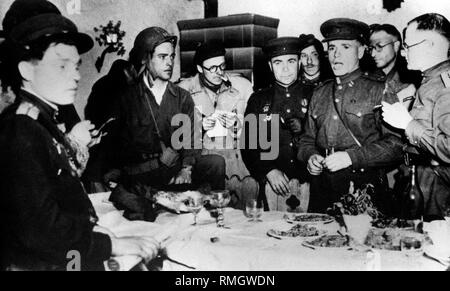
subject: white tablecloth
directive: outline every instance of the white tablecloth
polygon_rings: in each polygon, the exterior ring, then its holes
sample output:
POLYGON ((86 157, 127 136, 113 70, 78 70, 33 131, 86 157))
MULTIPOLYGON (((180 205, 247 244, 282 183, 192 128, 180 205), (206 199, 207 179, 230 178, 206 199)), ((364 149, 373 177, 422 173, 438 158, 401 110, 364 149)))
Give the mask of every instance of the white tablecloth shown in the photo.
MULTIPOLYGON (((444 266, 424 256, 420 253, 405 254, 400 252, 378 250, 374 253, 343 249, 320 249, 312 250, 301 245, 302 239, 292 238, 280 240, 266 236, 268 229, 287 229, 292 226, 283 220, 283 212, 264 212, 262 218, 264 222, 249 222, 242 211, 229 208, 225 209, 225 224, 228 228, 217 228, 215 221, 205 209, 200 212, 197 226, 192 226, 193 214, 185 214, 179 215, 168 213, 162 215, 153 223, 138 221, 128 221, 107 201, 108 193, 94 195, 91 199, 100 218, 99 224, 109 228, 118 236, 127 235, 155 235, 161 238, 171 237, 166 242, 166 248, 169 257, 186 265, 193 267, 197 270, 222 271, 256 271, 281 270, 445 270, 444 266), (215 242, 211 242, 211 238, 217 238, 215 242)), ((138 258, 127 257, 117 259, 124 270, 128 269, 138 262, 138 258)), ((163 270, 190 270, 183 266, 166 260, 163 270)), ((330 233, 336 232, 338 224, 332 223, 325 226, 330 233)))

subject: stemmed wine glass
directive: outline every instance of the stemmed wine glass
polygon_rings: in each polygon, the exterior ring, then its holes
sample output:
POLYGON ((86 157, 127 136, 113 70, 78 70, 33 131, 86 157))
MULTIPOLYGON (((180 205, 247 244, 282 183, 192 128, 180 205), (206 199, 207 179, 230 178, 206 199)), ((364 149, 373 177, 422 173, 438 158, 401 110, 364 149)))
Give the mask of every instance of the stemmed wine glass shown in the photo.
POLYGON ((211 191, 211 197, 210 202, 211 206, 216 207, 217 209, 218 214, 217 221, 217 227, 221 228, 225 226, 224 223, 224 212, 223 208, 228 205, 231 199, 230 192, 227 190, 220 190, 218 191, 211 191))
POLYGON ((203 195, 199 195, 197 196, 189 197, 185 204, 188 211, 194 215, 194 223, 191 225, 197 225, 197 216, 199 212, 200 212, 204 205, 203 195))

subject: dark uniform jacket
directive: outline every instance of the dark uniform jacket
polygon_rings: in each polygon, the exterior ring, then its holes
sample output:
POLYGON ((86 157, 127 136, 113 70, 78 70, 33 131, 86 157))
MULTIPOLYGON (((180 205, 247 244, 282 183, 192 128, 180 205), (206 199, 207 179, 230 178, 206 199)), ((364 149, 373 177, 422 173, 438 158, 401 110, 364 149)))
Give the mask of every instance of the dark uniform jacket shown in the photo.
POLYGON ((12 266, 24 269, 53 270, 58 269, 65 270, 68 262, 67 253, 73 249, 81 254, 81 269, 103 269, 103 261, 111 256, 111 239, 106 235, 92 231, 97 219, 97 217, 90 201, 82 186, 77 174, 73 156, 63 134, 56 125, 55 110, 47 104, 29 93, 22 91, 15 103, 3 112, 0 119, 0 192, 1 254, 3 268, 12 266))
MULTIPOLYGON (((163 141, 167 147, 171 146, 171 140, 172 134, 181 126, 172 126, 171 123, 174 116, 178 114, 184 114, 191 120, 191 124, 194 125, 194 103, 189 93, 185 90, 169 82, 160 105, 158 105, 153 95, 142 79, 137 84, 131 85, 121 97, 118 106, 118 130, 120 137, 120 149, 121 160, 123 165, 130 165, 145 162, 148 155, 161 153, 161 148, 156 128, 147 101, 149 101, 159 128, 163 141)), ((191 126, 190 130, 191 140, 191 149, 184 149, 180 150, 183 161, 183 165, 193 165, 196 158, 202 151, 194 149, 194 142, 197 137, 194 137, 195 126, 191 126)))
POLYGON ((258 180, 262 180, 272 169, 278 169, 284 172, 290 179, 295 178, 299 178, 304 179, 304 171, 301 172, 301 166, 297 163, 296 154, 295 141, 300 135, 293 135, 288 125, 289 118, 297 118, 303 123, 307 115, 309 100, 308 96, 305 92, 305 87, 298 81, 288 88, 275 84, 272 87, 253 93, 248 102, 245 114, 246 119, 251 114, 255 114, 259 122, 257 128, 245 129, 245 148, 242 152, 244 161, 251 174, 258 180), (268 140, 279 145, 279 153, 275 160, 261 160, 261 153, 271 151, 262 148, 259 141, 260 135, 261 121, 266 123, 268 140), (270 132, 271 124, 271 119, 275 117, 274 115, 279 115, 279 137, 270 132), (256 138, 258 142, 256 150, 249 147, 252 143, 251 137, 256 138), (256 130, 258 134, 250 134, 256 130))
POLYGON ((424 78, 421 85, 416 93, 416 99, 410 113, 414 119, 407 127, 405 133, 410 143, 418 150, 420 154, 428 159, 428 163, 419 168, 418 174, 420 187, 424 195, 425 201, 425 215, 433 215, 444 216, 445 206, 449 204, 448 198, 450 195, 450 181, 449 177, 450 167, 450 61, 446 61, 429 69, 423 73, 424 78))
POLYGON ((392 104, 397 101, 395 96, 388 94, 384 94, 384 83, 373 79, 366 73, 357 70, 343 77, 328 81, 316 90, 311 101, 305 132, 300 139, 298 158, 306 163, 313 154, 319 154, 323 156, 326 149, 334 148, 335 151, 347 151, 352 161, 352 169, 356 171, 363 171, 369 167, 382 167, 394 164, 402 159, 402 144, 399 136, 386 128, 381 119, 380 111, 374 110, 374 106, 381 104, 382 100, 392 104), (340 119, 336 111, 334 104, 349 128, 363 147, 359 147, 340 119))

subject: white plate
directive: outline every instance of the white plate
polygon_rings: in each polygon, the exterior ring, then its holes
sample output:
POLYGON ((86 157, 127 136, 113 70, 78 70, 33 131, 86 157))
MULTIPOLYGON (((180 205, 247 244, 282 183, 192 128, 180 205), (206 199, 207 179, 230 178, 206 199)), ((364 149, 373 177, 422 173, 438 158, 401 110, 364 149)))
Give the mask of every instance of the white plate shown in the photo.
MULTIPOLYGON (((313 236, 300 236, 302 235, 296 236, 284 236, 277 233, 278 232, 281 230, 270 229, 267 233, 268 236, 275 238, 284 240, 285 239, 297 239, 295 240, 302 239, 307 239, 316 238, 326 234, 326 231, 318 229, 318 234, 313 236)), ((287 229, 286 231, 288 231, 287 229)))
POLYGON ((288 213, 290 214, 285 214, 283 218, 288 222, 290 223, 301 224, 325 224, 330 223, 334 221, 334 218, 326 214, 312 213, 288 213), (312 218, 312 220, 308 220, 308 216, 312 218), (314 219, 316 216, 318 220, 314 219), (304 219, 302 220, 297 220, 299 219, 304 219))

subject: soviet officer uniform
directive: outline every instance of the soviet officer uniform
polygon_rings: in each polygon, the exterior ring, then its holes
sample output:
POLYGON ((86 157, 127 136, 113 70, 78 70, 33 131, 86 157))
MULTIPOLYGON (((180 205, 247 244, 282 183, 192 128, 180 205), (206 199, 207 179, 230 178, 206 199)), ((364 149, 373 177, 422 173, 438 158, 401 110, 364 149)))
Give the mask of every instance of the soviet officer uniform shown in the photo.
MULTIPOLYGON (((288 125, 289 119, 294 118, 298 119, 303 123, 306 117, 309 104, 309 100, 304 87, 298 80, 287 88, 275 82, 270 87, 256 92, 250 97, 245 114, 247 121, 248 115, 255 115, 258 120, 257 135, 251 135, 250 132, 256 129, 245 129, 245 149, 242 150, 243 159, 252 176, 260 182, 260 200, 268 202, 264 192, 266 180, 266 175, 272 170, 277 169, 285 173, 289 179, 297 178, 300 182, 304 182, 307 176, 306 167, 298 162, 296 158, 296 142, 300 135, 293 134, 288 125), (258 149, 252 149, 248 146, 252 143, 251 136, 256 137, 259 142, 261 132, 260 128, 268 130, 266 135, 271 143, 278 143, 279 151, 277 157, 272 160, 261 160, 261 153, 268 152, 271 150, 264 149, 258 141, 258 149), (274 118, 279 119, 279 136, 275 136, 270 129, 274 118)), ((273 42, 272 46, 266 47, 266 54, 271 55, 299 54, 297 39, 289 38, 280 38, 273 42)), ((265 208, 268 209, 267 202, 265 208)))
POLYGON ((81 265, 82 269, 103 269, 103 262, 111 256, 111 241, 108 235, 92 231, 98 219, 91 203, 79 179, 76 158, 66 138, 57 126, 55 109, 35 96, 22 90, 15 103, 6 109, 0 117, 0 210, 2 267, 36 270, 65 270, 68 262, 66 256, 70 250, 79 250, 82 260, 81 265))
POLYGON ((424 163, 418 167, 418 177, 419 185, 424 197, 424 215, 429 216, 433 216, 444 217, 449 206, 450 188, 450 86, 450 61, 448 60, 426 70, 423 74, 424 77, 421 85, 416 93, 416 99, 410 113, 414 119, 407 127, 405 133, 411 145, 418 149, 420 154, 426 157, 424 163))
MULTIPOLYGON (((347 152, 351 158, 352 164, 349 168, 333 173, 329 172, 325 169, 320 176, 313 176, 311 183, 311 191, 309 212, 324 212, 344 194, 348 193, 350 181, 355 182, 355 190, 368 183, 373 184, 377 191, 376 203, 380 206, 383 199, 382 195, 387 186, 383 167, 399 162, 402 157, 402 143, 399 136, 388 130, 382 123, 380 111, 375 111, 374 107, 384 101, 391 103, 396 102, 395 96, 384 94, 384 86, 383 79, 378 80, 372 76, 358 69, 346 75, 327 81, 314 92, 311 102, 305 132, 301 137, 298 158, 306 164, 312 155, 318 154, 324 157, 334 152, 343 151, 347 152)), ((361 39, 367 29, 365 24, 352 20, 338 19, 328 21, 322 25, 321 30, 327 40, 340 39, 361 39)))

